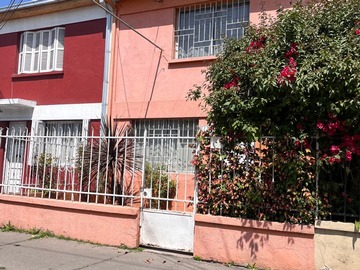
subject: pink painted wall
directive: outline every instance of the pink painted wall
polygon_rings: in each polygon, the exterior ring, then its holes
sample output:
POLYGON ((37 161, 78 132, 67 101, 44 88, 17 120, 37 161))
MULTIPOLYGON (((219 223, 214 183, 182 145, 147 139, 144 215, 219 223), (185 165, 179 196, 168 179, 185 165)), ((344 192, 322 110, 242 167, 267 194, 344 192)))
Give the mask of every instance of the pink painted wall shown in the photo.
POLYGON ((290 269, 295 270, 301 270, 305 269, 310 270, 315 268, 314 249, 314 226, 304 226, 273 222, 266 222, 242 219, 205 215, 195 215, 195 222, 194 256, 199 256, 203 259, 227 263, 232 262, 245 265, 255 263, 256 267, 262 268, 281 269, 286 270, 290 269))
POLYGON ((0 194, 0 226, 9 222, 16 227, 25 229, 40 228, 51 231, 55 234, 81 240, 110 245, 118 246, 122 244, 132 248, 139 246, 139 229, 140 221, 138 208, 123 207, 80 203, 47 199, 30 198, 19 196, 4 195, 0 194))
MULTIPOLYGON (((197 58, 177 60, 173 59, 175 7, 206 2, 199 0, 168 0, 160 2, 144 0, 135 1, 131 0, 122 0, 117 3, 117 15, 132 26, 142 34, 162 48, 162 52, 156 47, 122 24, 118 24, 115 31, 114 66, 112 85, 112 92, 110 96, 110 111, 113 117, 120 119, 153 118, 189 118, 194 117, 206 118, 205 114, 198 106, 198 102, 185 101, 189 89, 193 88, 194 84, 200 85, 206 80, 202 72, 216 57, 197 58)), ((251 23, 259 23, 258 16, 261 11, 261 0, 250 1, 251 23)), ((281 2, 284 7, 289 7, 289 0, 266 1, 265 9, 273 14, 279 6, 275 3, 281 2)))

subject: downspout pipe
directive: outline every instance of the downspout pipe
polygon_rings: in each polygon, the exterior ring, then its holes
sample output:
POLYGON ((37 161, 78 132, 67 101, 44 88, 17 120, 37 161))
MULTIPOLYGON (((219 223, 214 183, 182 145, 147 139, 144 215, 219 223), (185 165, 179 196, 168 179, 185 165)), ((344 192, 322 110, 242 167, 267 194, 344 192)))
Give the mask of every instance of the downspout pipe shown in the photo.
MULTIPOLYGON (((110 73, 111 55, 112 33, 112 27, 113 19, 111 15, 112 14, 106 13, 106 27, 105 48, 104 63, 103 84, 102 95, 101 122, 102 126, 106 120, 107 116, 108 101, 108 97, 110 89, 110 82, 109 84, 110 78, 110 73)), ((112 10, 111 6, 110 9, 112 10)))

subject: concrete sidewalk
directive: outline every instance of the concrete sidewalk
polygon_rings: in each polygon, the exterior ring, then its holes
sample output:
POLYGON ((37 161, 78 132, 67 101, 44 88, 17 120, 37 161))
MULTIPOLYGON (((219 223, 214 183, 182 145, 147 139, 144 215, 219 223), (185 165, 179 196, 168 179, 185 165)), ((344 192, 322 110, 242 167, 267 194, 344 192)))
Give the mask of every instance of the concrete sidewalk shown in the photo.
POLYGON ((187 269, 206 270, 217 270, 228 269, 244 270, 247 268, 233 266, 229 267, 221 264, 197 261, 188 256, 160 253, 148 251, 134 251, 112 247, 95 245, 74 241, 51 238, 34 239, 30 234, 26 234, 13 232, 0 232, 0 270, 18 270, 69 269, 73 270, 78 269, 94 269, 109 270, 114 269, 143 270, 155 269, 164 270, 170 269, 183 270, 187 269))

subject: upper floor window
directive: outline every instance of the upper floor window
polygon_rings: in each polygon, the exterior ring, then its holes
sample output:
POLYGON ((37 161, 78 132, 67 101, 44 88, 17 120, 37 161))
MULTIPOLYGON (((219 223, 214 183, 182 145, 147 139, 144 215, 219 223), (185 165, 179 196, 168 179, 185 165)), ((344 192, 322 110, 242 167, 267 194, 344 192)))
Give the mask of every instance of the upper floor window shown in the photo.
POLYGON ((184 58, 209 56, 218 54, 221 49, 221 41, 223 37, 236 38, 240 38, 243 36, 245 27, 249 24, 249 0, 225 0, 213 2, 183 7, 177 9, 177 20, 175 30, 175 58, 179 59, 184 58))
POLYGON ((51 29, 32 32, 34 31, 29 31, 25 32, 21 35, 19 64, 18 73, 33 73, 57 71, 61 71, 63 68, 64 44, 64 39, 65 29, 60 27, 51 29))

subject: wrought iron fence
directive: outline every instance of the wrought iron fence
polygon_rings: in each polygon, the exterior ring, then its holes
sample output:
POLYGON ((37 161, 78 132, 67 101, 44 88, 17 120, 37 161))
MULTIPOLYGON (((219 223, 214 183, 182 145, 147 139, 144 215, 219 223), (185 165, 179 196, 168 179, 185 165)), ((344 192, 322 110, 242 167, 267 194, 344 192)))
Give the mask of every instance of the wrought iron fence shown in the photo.
POLYGON ((127 129, 120 136, 102 135, 94 135, 93 131, 89 136, 83 136, 81 132, 61 132, 57 133, 47 129, 41 136, 27 130, 11 129, 2 129, 0 133, 0 157, 2 168, 0 186, 1 193, 61 200, 118 205, 141 206, 146 208, 185 211, 191 211, 194 194, 194 173, 190 160, 194 145, 194 137, 176 136, 163 136, 159 137, 147 136, 135 136, 127 129))
POLYGON ((319 147, 315 137, 302 142, 294 141, 276 141, 274 137, 268 136, 262 136, 258 142, 249 144, 243 143, 225 146, 221 142, 221 138, 202 137, 194 162, 197 169, 198 192, 199 202, 197 208, 200 213, 218 215, 278 221, 290 221, 296 223, 312 223, 314 219, 325 219, 347 221, 360 220, 360 159, 354 156, 350 164, 337 164, 320 169, 319 162, 323 162, 319 154, 319 147))
MULTIPOLYGON (((277 191, 278 197, 272 196, 260 206, 256 206, 256 196, 265 197, 261 192, 268 192, 270 188, 281 186, 278 167, 280 157, 263 142, 275 139, 271 137, 263 137, 256 143, 235 145, 236 151, 225 151, 220 144, 220 138, 205 138, 206 143, 196 145, 194 137, 177 135, 135 136, 126 131, 122 136, 96 135, 92 134, 85 136, 80 132, 67 132, 68 136, 58 135, 50 131, 37 135, 27 130, 3 129, 0 132, 0 192, 5 194, 103 204, 136 206, 159 210, 193 211, 195 199, 194 188, 198 188, 199 199, 198 208, 201 213, 241 216, 244 211, 251 212, 249 217, 258 218, 266 208, 276 215, 281 209, 277 208, 271 209, 273 201, 287 193, 286 189, 277 191), (247 193, 251 197, 243 197, 242 191, 255 183, 261 183, 259 190, 247 193), (197 168, 208 166, 205 171, 195 170, 191 163, 197 168), (192 154, 197 146, 197 153, 192 161, 192 154), (260 153, 259 149, 267 150, 260 153)), ((297 209, 286 206, 289 214, 300 212, 321 218, 322 207, 328 207, 330 214, 322 218, 334 220, 349 221, 360 220, 360 157, 354 157, 349 167, 339 164, 330 170, 319 170, 315 167, 311 167, 310 175, 299 174, 295 177, 304 182, 308 176, 312 180, 304 186, 296 186, 305 203, 297 209), (307 204, 306 200, 316 199, 315 204, 307 204)), ((292 162, 295 167, 301 162, 309 162, 300 155, 282 161, 292 162)), ((312 155, 317 158, 316 139, 309 143, 312 155)), ((314 166, 310 163, 305 166, 314 166)), ((303 150, 301 144, 299 150, 303 150)))

